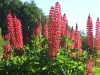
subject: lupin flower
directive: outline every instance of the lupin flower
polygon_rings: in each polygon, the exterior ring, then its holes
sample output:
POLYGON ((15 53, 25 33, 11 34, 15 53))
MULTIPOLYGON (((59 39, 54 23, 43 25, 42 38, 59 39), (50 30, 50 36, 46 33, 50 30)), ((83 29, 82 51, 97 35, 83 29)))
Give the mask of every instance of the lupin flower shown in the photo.
POLYGON ((4 50, 2 59, 6 59, 10 60, 11 58, 11 52, 12 48, 10 44, 9 45, 8 40, 6 40, 6 44, 4 46, 4 50))
POLYGON ((40 36, 42 31, 41 22, 40 24, 40 19, 38 19, 38 21, 37 26, 36 24, 33 30, 33 33, 32 34, 36 36, 40 36))
POLYGON ((58 2, 56 3, 54 9, 52 6, 50 10, 50 14, 49 18, 50 16, 49 21, 49 26, 48 35, 49 33, 48 38, 48 54, 49 58, 54 59, 55 59, 55 57, 58 52, 59 47, 60 43, 61 33, 61 11, 60 4, 58 2))
POLYGON ((71 49, 74 49, 75 44, 74 40, 75 42, 75 34, 74 36, 75 33, 73 29, 73 25, 72 28, 70 32, 70 40, 72 40, 73 41, 71 47, 71 49))
POLYGON ((96 25, 96 30, 95 35, 96 33, 95 38, 95 46, 96 50, 100 50, 100 22, 99 18, 97 18, 96 25))
POLYGON ((49 15, 50 13, 49 17, 49 21, 48 34, 48 57, 51 58, 53 57, 51 57, 52 51, 52 41, 53 43, 52 38, 52 32, 53 34, 52 30, 53 32, 52 26, 53 28, 52 24, 54 23, 53 17, 54 19, 54 7, 52 6, 50 10, 50 11, 49 15))
POLYGON ((8 32, 9 34, 11 31, 12 26, 13 28, 13 20, 10 9, 7 14, 6 20, 8 32))
POLYGON ((86 64, 86 75, 92 75, 92 61, 89 59, 86 64))
POLYGON ((14 35, 13 21, 12 14, 11 16, 11 11, 9 10, 7 14, 6 20, 7 24, 8 34, 11 34, 9 35, 10 37, 10 44, 13 45, 14 45, 15 36, 14 35))
POLYGON ((5 34, 7 35, 3 35, 3 39, 6 40, 10 39, 9 38, 9 34, 5 34))
POLYGON ((86 43, 89 49, 93 48, 93 29, 92 22, 92 18, 90 16, 90 14, 89 14, 87 22, 87 34, 86 39, 86 43))
POLYGON ((9 35, 10 37, 10 44, 11 44, 13 48, 18 49, 18 50, 23 47, 23 39, 22 35, 21 24, 20 19, 19 21, 14 13, 14 17, 13 19, 10 11, 8 11, 7 17, 6 22, 7 20, 7 24, 8 34, 11 34, 9 35))
POLYGON ((61 37, 66 37, 67 33, 67 23, 68 21, 66 17, 66 14, 64 14, 62 18, 62 22, 61 29, 62 33, 61 31, 61 37))
POLYGON ((14 33, 15 37, 14 44, 14 48, 20 50, 21 47, 22 49, 23 45, 23 41, 22 32, 20 19, 19 21, 14 13, 13 23, 14 25, 13 24, 14 28, 14 33))
POLYGON ((80 35, 80 31, 79 33, 77 22, 76 24, 75 35, 75 49, 78 49, 78 55, 79 57, 82 53, 82 44, 80 35))
POLYGON ((77 23, 76 23, 75 36, 75 48, 77 49, 81 48, 82 45, 81 40, 80 33, 78 29, 77 23))
POLYGON ((48 38, 48 26, 46 22, 46 18, 45 21, 45 22, 43 30, 44 36, 47 40, 48 38))

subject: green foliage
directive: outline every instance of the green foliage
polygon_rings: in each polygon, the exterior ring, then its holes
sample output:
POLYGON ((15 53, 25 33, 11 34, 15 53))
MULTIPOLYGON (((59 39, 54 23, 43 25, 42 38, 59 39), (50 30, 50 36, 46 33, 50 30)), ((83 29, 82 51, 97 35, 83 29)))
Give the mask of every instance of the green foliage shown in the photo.
MULTIPOLYGON (((97 66, 94 66, 92 70, 93 72, 92 71, 93 75, 99 75, 100 73, 100 67, 99 63, 100 65, 100 60, 97 60, 97 64, 96 62, 97 66)), ((94 65, 95 65, 95 64, 94 63, 94 65)))
MULTIPOLYGON (((84 75, 85 71, 85 63, 81 62, 82 61, 77 61, 75 57, 75 59, 71 58, 70 57, 70 51, 68 52, 66 52, 66 48, 60 48, 58 54, 57 54, 55 59, 53 60, 48 58, 48 54, 47 50, 48 50, 47 40, 43 38, 43 39, 40 40, 40 37, 36 36, 33 36, 31 41, 30 44, 27 44, 24 49, 25 49, 25 53, 24 56, 20 57, 21 56, 13 56, 12 54, 12 60, 2 60, 0 63, 0 74, 3 75, 14 75, 12 74, 17 75, 84 75)), ((66 41, 70 43, 71 42, 67 40, 69 39, 65 39, 66 41)), ((13 53, 14 55, 14 50, 13 53)))
MULTIPOLYGON (((24 74, 24 69, 25 67, 22 66, 25 66, 24 64, 25 64, 26 59, 28 59, 26 57, 23 56, 22 57, 18 57, 18 56, 15 57, 13 59, 9 61, 9 60, 5 60, 3 61, 3 60, 0 62, 1 65, 0 65, 0 73, 1 75, 12 75, 15 74, 15 75, 20 75, 20 74, 23 75, 24 74)), ((26 67, 28 67, 26 66, 26 67)))
MULTIPOLYGON (((83 53, 81 55, 82 59, 80 60, 79 61, 77 50, 73 49, 72 51, 70 48, 67 50, 65 49, 71 45, 72 41, 67 38, 66 37, 62 38, 62 40, 66 45, 67 43, 66 47, 60 47, 59 50, 58 54, 57 54, 55 59, 52 59, 48 58, 48 40, 44 38, 40 38, 39 36, 32 36, 32 39, 30 43, 25 45, 24 50, 25 52, 23 56, 15 56, 15 52, 16 51, 12 50, 12 56, 11 60, 8 60, 4 59, 0 61, 0 74, 3 75, 85 75, 86 67, 86 63, 88 59, 88 55, 87 51, 83 51, 83 53), (75 57, 71 57, 71 53, 75 53, 75 57)), ((94 61, 93 66, 93 75, 99 75, 100 67, 99 69, 100 65, 99 64, 100 62, 99 58, 97 61, 96 59, 96 65, 94 61), (97 65, 99 66, 94 66, 97 65)), ((94 60, 93 56, 91 56, 92 60, 94 60)), ((99 51, 98 54, 99 56, 99 51)))

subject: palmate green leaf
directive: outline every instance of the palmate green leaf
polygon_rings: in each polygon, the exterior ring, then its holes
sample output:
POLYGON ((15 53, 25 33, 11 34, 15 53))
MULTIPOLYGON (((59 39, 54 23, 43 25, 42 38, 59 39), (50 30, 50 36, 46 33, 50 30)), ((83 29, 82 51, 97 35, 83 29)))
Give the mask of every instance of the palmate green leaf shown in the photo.
POLYGON ((17 61, 15 57, 12 61, 12 62, 15 66, 17 64, 16 60, 17 61))
POLYGON ((58 60, 60 64, 63 64, 65 62, 62 60, 58 60))
POLYGON ((93 67, 92 71, 93 75, 100 75, 100 68, 96 67, 93 67))
POLYGON ((98 57, 100 57, 100 50, 99 50, 95 53, 97 53, 98 57))
POLYGON ((29 50, 29 45, 27 44, 24 48, 27 50, 29 50))
POLYGON ((67 61, 65 57, 62 55, 59 54, 61 53, 57 54, 56 60, 61 64, 62 64, 66 61, 67 61))
POLYGON ((79 66, 78 69, 84 72, 84 70, 83 66, 79 66))
POLYGON ((40 44, 41 43, 37 41, 35 44, 36 44, 36 46, 37 48, 40 44))
POLYGON ((72 45, 71 44, 71 40, 68 39, 70 38, 66 38, 65 41, 68 46, 72 45))
POLYGON ((44 70, 48 69, 47 68, 47 66, 45 66, 41 69, 44 70))
POLYGON ((70 68, 74 68, 77 67, 78 63, 72 60, 66 62, 67 66, 72 67, 70 68))
POLYGON ((65 60, 65 57, 62 55, 57 55, 56 59, 57 59, 60 60, 58 59, 65 60))
POLYGON ((41 43, 39 36, 32 36, 32 42, 31 40, 32 46, 34 49, 38 48, 41 43))
POLYGON ((24 62, 25 60, 26 62, 27 58, 26 56, 22 56, 21 58, 24 62))
POLYGON ((6 60, 6 66, 10 66, 8 65, 10 64, 8 60, 6 60))

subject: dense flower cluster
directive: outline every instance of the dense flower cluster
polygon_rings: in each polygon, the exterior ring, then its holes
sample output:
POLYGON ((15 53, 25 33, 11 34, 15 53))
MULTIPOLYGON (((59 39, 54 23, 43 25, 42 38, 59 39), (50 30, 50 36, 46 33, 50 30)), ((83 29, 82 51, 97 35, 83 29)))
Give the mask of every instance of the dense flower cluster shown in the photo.
POLYGON ((78 29, 77 23, 76 23, 75 36, 75 49, 78 49, 78 56, 80 56, 82 52, 82 44, 81 40, 80 33, 78 29))
POLYGON ((48 26, 46 22, 46 21, 45 19, 44 29, 43 30, 44 36, 47 40, 48 38, 48 26))
POLYGON ((88 60, 86 64, 86 75, 92 75, 92 60, 88 60))
POLYGON ((96 31, 95 35, 96 33, 95 38, 95 46, 96 50, 100 50, 100 22, 99 18, 97 18, 96 25, 96 31))
POLYGON ((89 14, 87 22, 87 34, 86 39, 86 43, 89 49, 91 49, 93 46, 93 29, 92 22, 92 18, 90 16, 90 14, 89 14))
POLYGON ((11 58, 11 52, 12 48, 8 41, 6 41, 6 44, 4 46, 4 51, 3 58, 1 59, 6 59, 10 60, 11 58))
POLYGON ((48 54, 49 58, 54 59, 55 57, 58 52, 59 47, 60 43, 61 33, 61 11, 60 4, 57 2, 55 5, 55 7, 51 7, 50 11, 49 22, 48 35, 48 54))
POLYGON ((21 24, 20 19, 19 21, 14 13, 14 15, 13 19, 10 11, 8 11, 6 22, 7 21, 8 34, 11 34, 9 35, 10 37, 10 44, 11 44, 13 48, 18 49, 18 50, 23 47, 23 39, 22 35, 21 24))
POLYGON ((14 45, 15 37, 14 32, 13 19, 11 13, 11 11, 9 9, 6 20, 7 24, 8 34, 11 34, 9 35, 10 37, 10 44, 13 45, 14 45))
POLYGON ((36 36, 40 36, 42 31, 41 22, 40 24, 40 19, 38 19, 38 22, 36 26, 35 24, 32 34, 36 36))
POLYGON ((15 37, 14 44, 14 48, 19 50, 19 49, 23 47, 23 40, 22 36, 21 23, 19 19, 18 20, 15 14, 13 20, 14 32, 15 37))
POLYGON ((64 14, 62 18, 62 22, 61 29, 61 37, 66 37, 67 33, 67 23, 68 21, 65 14, 64 14))
POLYGON ((5 34, 7 35, 3 35, 2 37, 4 40, 8 40, 10 35, 11 34, 5 34))
POLYGON ((75 36, 74 35, 75 33, 73 29, 73 25, 72 28, 70 32, 70 40, 72 40, 71 50, 72 49, 76 48, 75 47, 75 36))

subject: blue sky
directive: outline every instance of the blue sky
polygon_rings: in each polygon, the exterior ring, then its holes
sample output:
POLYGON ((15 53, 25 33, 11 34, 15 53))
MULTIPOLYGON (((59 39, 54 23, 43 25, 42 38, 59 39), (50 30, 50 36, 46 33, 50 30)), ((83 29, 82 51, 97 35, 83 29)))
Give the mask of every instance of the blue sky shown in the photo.
MULTIPOLYGON (((93 23, 93 27, 95 27, 95 24, 97 17, 100 17, 100 0, 34 0, 38 7, 42 9, 45 14, 48 15, 49 13, 50 7, 55 5, 56 2, 59 2, 61 6, 62 14, 63 15, 65 13, 68 19, 68 23, 70 26, 74 26, 75 29, 76 22, 77 22, 79 29, 80 30, 84 30, 86 33, 86 24, 88 15, 90 12, 90 17, 91 15, 93 23)), ((30 2, 32 0, 22 0, 23 2, 26 1, 30 2)))

